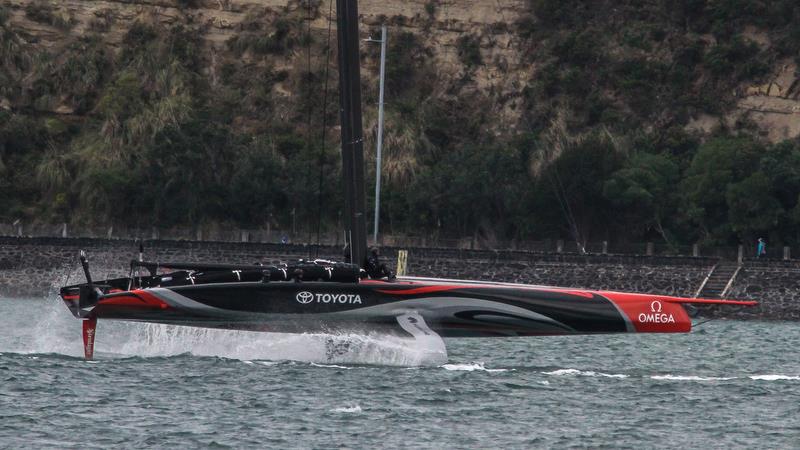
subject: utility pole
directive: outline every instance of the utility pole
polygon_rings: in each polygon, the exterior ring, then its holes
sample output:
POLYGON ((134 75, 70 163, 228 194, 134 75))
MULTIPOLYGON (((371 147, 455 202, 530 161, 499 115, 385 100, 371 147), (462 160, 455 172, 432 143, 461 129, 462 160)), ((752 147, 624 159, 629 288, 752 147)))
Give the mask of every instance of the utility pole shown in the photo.
POLYGON ((378 128, 376 148, 376 174, 375 197, 374 230, 373 241, 374 245, 378 244, 379 221, 380 201, 381 171, 382 142, 383 132, 384 94, 385 66, 387 39, 387 28, 384 23, 381 27, 381 39, 377 40, 370 38, 364 41, 381 44, 380 76, 378 120, 378 128))

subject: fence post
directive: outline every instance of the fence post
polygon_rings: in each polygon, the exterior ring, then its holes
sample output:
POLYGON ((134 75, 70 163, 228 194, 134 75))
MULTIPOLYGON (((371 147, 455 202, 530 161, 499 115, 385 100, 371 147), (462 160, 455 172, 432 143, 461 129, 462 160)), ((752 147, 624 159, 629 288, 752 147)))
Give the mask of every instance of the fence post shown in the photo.
POLYGON ((151 239, 154 240, 158 240, 159 238, 159 232, 157 228, 156 226, 152 227, 151 235, 151 239))
POLYGON ((563 240, 557 240, 556 243, 556 251, 557 253, 561 253, 563 252, 564 242, 563 240))
POLYGON ((653 256, 654 252, 654 243, 652 242, 647 242, 646 247, 646 255, 649 256, 653 256))
POLYGON ((68 236, 67 223, 65 222, 63 223, 62 224, 62 230, 61 237, 63 238, 67 238, 68 236))
POLYGON ((18 237, 22 237, 23 235, 23 226, 21 220, 17 225, 17 235, 18 237))
POLYGON ((241 237, 240 241, 243 242, 249 242, 249 231, 245 230, 241 230, 241 237))
POLYGON ((743 261, 744 253, 744 248, 742 244, 738 245, 737 261, 739 265, 741 265, 743 261))
POLYGON ((203 230, 200 228, 198 228, 195 233, 195 240, 198 241, 203 241, 203 230))
POLYGON ((608 255, 608 242, 606 241, 602 241, 602 254, 606 255, 607 253, 608 255))
POLYGON ((112 239, 113 233, 113 226, 114 225, 110 226, 107 232, 107 239, 112 239))
POLYGON ((784 246, 783 249, 783 258, 784 260, 788 260, 791 259, 790 252, 790 247, 788 246, 784 246))
POLYGON ((699 246, 696 242, 692 247, 692 256, 695 257, 700 257, 699 246))

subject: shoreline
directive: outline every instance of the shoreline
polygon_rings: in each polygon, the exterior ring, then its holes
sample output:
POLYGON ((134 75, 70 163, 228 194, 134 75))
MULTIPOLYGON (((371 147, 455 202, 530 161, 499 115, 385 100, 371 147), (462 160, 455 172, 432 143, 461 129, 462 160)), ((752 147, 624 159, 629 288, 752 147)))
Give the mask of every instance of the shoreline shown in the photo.
MULTIPOLYGON (((694 297, 714 271, 721 259, 711 257, 552 253, 424 248, 402 248, 408 251, 408 275, 457 279, 469 279, 602 290, 612 290, 694 297)), ((130 261, 138 256, 138 245, 132 240, 73 238, 50 238, 0 237, 0 298, 42 296, 48 295, 68 278, 79 276, 77 258, 79 250, 86 250, 97 277, 126 276, 130 261)), ((751 308, 702 308, 703 317, 800 321, 800 266, 799 260, 745 259, 728 287, 726 298, 759 301, 759 306, 751 308)), ((317 246, 313 245, 153 240, 145 242, 145 259, 157 261, 252 263, 276 264, 282 261, 313 258, 340 259, 341 250, 334 246, 317 246)), ((394 268, 399 248, 383 247, 382 253, 388 265, 394 268)))

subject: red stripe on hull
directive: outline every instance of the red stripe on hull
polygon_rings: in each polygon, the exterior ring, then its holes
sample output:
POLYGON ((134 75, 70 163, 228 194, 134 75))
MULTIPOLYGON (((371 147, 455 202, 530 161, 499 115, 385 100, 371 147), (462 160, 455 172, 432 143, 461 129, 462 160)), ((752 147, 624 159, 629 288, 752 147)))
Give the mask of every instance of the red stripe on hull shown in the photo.
MULTIPOLYGON (((460 289, 497 289, 510 288, 509 286, 497 285, 464 284, 462 285, 434 285, 408 289, 395 289, 391 290, 377 289, 376 292, 394 295, 411 295, 450 291, 460 289)), ((515 288, 547 292, 560 293, 578 296, 590 299, 595 295, 590 291, 551 289, 535 287, 529 287, 515 288)))
POLYGON ((144 308, 163 309, 168 309, 169 305, 154 295, 143 290, 137 290, 121 295, 116 295, 102 299, 98 302, 98 306, 128 306, 144 308))
POLYGON ((394 295, 409 295, 424 294, 438 292, 450 291, 462 288, 470 288, 479 287, 481 286, 457 285, 434 285, 432 286, 428 286, 409 289, 387 290, 379 289, 375 291, 382 293, 394 295))

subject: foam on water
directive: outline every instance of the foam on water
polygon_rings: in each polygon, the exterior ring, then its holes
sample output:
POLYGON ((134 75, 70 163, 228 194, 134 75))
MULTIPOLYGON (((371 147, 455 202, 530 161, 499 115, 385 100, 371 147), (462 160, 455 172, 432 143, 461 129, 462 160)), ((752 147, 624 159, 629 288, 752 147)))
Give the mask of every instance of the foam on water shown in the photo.
POLYGON ((749 378, 753 380, 772 381, 795 381, 800 380, 800 376, 792 376, 776 374, 766 374, 764 375, 757 375, 749 376, 749 378))
POLYGON ((330 412, 343 413, 361 413, 362 411, 361 407, 357 404, 353 404, 355 405, 349 406, 339 407, 331 409, 330 412))
POLYGON ((546 375, 559 376, 578 376, 595 377, 618 378, 627 378, 630 376, 623 374, 609 374, 600 372, 590 371, 583 371, 576 369, 559 369, 554 371, 546 372, 541 372, 546 375))
POLYGON ((649 377, 654 380, 677 381, 726 381, 735 379, 738 377, 720 377, 706 376, 684 375, 674 375, 669 374, 665 375, 656 375, 649 377))
POLYGON ((32 307, 26 307, 15 322, 6 324, 6 329, 2 331, 3 337, 2 341, 3 351, 22 354, 39 353, 45 354, 52 353, 78 357, 83 355, 80 322, 73 317, 58 298, 52 296, 43 302, 35 301, 27 302, 32 307))
MULTIPOLYGON (((230 447, 380 448, 385 447, 471 448, 487 442, 498 448, 653 448, 764 448, 797 448, 800 365, 795 350, 800 331, 795 323, 711 321, 708 335, 630 336, 603 335, 565 339, 454 339, 447 342, 454 359, 439 363, 436 368, 379 366, 413 357, 415 350, 377 352, 354 343, 334 347, 346 354, 327 362, 326 337, 217 332, 101 321, 99 327, 100 362, 84 363, 81 356, 80 325, 55 298, 0 301, 0 415, 3 419, 0 441, 7 448, 230 447), (375 365, 353 366, 338 361, 373 359, 375 365), (381 426, 366 433, 364 418, 381 426), (695 377, 737 378, 731 381, 699 380, 695 377), (145 359, 151 355, 183 354, 183 356, 145 359), (201 353, 225 357, 192 357, 201 353)), ((374 337, 386 347, 388 338, 374 337)))
MULTIPOLYGON (((447 351, 412 339, 376 333, 362 334, 351 333, 331 334, 286 334, 206 329, 155 324, 145 324, 102 320, 98 322, 95 349, 97 357, 164 357, 187 354, 237 359, 245 361, 262 360, 272 361, 283 360, 322 363, 386 365, 402 366, 441 365, 447 361, 447 351)), ((4 339, 2 350, 15 353, 60 354, 76 357, 82 357, 82 342, 80 321, 74 319, 57 297, 51 297, 43 302, 35 302, 35 308, 25 308, 26 322, 4 332, 10 334, 10 339, 4 339)))
POLYGON ((315 367, 333 368, 350 370, 354 368, 355 367, 349 366, 344 366, 332 364, 320 364, 312 362, 309 364, 315 367))
POLYGON ((451 371, 467 371, 471 372, 473 371, 496 372, 504 372, 509 369, 487 369, 483 363, 477 362, 479 363, 463 364, 445 364, 440 367, 451 371))
POLYGON ((447 359, 446 353, 437 353, 413 340, 394 336, 379 334, 287 334, 203 329, 153 324, 139 324, 114 322, 107 324, 108 332, 98 326, 97 351, 148 357, 169 356, 186 353, 199 356, 212 356, 244 360, 290 360, 314 363, 363 364, 409 366, 440 364, 447 359))

